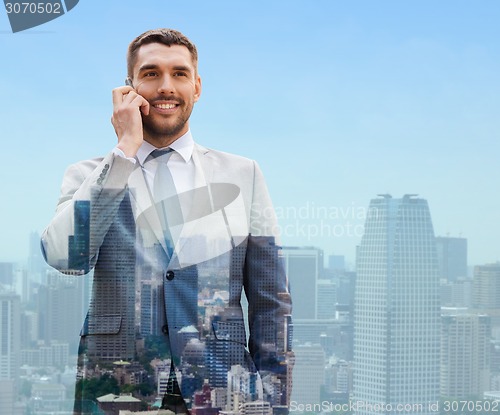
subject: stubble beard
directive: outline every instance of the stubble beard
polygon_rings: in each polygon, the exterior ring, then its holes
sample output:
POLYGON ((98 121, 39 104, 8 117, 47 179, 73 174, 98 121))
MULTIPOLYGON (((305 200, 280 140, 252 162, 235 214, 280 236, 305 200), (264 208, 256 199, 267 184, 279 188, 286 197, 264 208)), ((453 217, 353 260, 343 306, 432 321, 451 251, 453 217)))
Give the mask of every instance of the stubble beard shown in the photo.
POLYGON ((168 145, 180 137, 189 120, 193 107, 187 108, 185 112, 179 115, 173 123, 169 122, 169 120, 156 120, 149 115, 142 114, 143 129, 144 135, 144 139, 159 148, 168 145))

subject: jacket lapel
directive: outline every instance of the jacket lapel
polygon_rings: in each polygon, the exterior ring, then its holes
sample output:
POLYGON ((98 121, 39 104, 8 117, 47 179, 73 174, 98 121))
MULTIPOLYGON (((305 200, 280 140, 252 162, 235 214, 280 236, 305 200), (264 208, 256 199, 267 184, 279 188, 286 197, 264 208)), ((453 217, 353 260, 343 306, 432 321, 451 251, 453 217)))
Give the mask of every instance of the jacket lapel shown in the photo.
POLYGON ((223 172, 223 165, 218 165, 219 160, 211 156, 211 152, 202 146, 195 146, 193 158, 198 176, 196 182, 195 189, 179 196, 181 200, 181 204, 187 207, 184 212, 184 223, 171 264, 176 267, 185 267, 213 259, 231 250, 240 242, 241 236, 246 237, 248 233, 247 216, 240 187, 234 183, 238 183, 238 178, 215 177, 215 170, 223 172))

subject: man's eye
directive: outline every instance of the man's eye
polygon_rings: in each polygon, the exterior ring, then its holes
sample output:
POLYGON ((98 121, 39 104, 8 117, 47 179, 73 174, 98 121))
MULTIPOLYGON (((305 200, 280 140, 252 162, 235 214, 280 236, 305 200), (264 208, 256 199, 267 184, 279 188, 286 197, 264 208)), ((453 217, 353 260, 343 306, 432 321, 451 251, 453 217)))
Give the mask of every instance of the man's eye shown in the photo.
POLYGON ((144 77, 152 77, 157 76, 157 73, 155 72, 148 72, 144 74, 144 77))
POLYGON ((188 75, 184 72, 180 71, 177 72, 176 73, 175 71, 174 76, 179 77, 184 77, 188 75))

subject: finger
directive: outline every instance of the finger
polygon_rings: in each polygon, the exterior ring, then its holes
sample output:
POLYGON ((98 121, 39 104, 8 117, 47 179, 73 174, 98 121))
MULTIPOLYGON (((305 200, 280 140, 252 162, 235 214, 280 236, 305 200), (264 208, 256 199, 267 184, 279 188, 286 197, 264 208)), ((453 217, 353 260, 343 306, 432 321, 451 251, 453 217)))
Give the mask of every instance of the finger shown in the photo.
POLYGON ((146 116, 149 112, 150 103, 145 99, 145 98, 138 94, 134 92, 131 92, 124 98, 123 103, 124 105, 136 107, 139 108, 146 116))
MULTIPOLYGON (((133 93, 133 98, 128 102, 131 105, 139 107, 142 112, 146 115, 148 115, 149 111, 150 104, 149 103, 145 98, 138 94, 134 94, 133 93)), ((125 99, 124 102, 129 100, 129 96, 131 96, 132 94, 131 92, 125 99)))
POLYGON ((122 103, 126 105, 130 105, 139 95, 137 94, 135 90, 133 90, 123 95, 122 103))
POLYGON ((123 104, 128 105, 133 105, 141 108, 141 110, 146 116, 149 112, 149 103, 145 98, 140 95, 134 90, 134 91, 129 92, 123 99, 123 104))
POLYGON ((150 110, 150 105, 148 101, 141 96, 139 97, 142 98, 142 102, 140 106, 140 108, 141 112, 145 115, 148 115, 150 110))
POLYGON ((128 86, 122 86, 112 90, 112 94, 113 104, 115 107, 123 102, 123 97, 130 93, 130 92, 135 90, 132 87, 128 86))

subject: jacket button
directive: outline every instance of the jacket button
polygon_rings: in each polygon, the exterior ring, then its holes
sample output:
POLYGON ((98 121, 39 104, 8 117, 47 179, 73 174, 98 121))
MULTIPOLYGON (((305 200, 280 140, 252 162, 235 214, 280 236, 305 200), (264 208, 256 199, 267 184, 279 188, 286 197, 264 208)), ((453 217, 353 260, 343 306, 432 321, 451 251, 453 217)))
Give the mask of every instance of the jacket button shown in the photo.
POLYGON ((175 275, 173 271, 169 270, 170 271, 167 271, 165 275, 166 279, 170 281, 173 280, 175 275))
POLYGON ((166 324, 162 326, 161 330, 164 335, 168 335, 168 325, 166 324))

